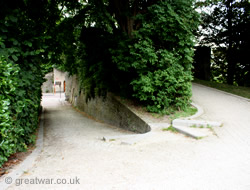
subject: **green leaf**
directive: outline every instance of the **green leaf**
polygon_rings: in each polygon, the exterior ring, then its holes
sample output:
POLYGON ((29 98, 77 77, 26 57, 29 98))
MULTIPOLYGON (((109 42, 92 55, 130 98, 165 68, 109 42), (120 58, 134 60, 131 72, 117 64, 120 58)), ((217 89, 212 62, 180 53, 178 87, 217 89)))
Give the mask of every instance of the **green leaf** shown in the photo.
POLYGON ((10 14, 9 19, 13 22, 17 22, 17 18, 15 16, 11 15, 10 14))
POLYGON ((27 45, 30 47, 32 47, 32 43, 30 42, 29 41, 27 45))
POLYGON ((14 39, 13 41, 13 45, 17 45, 18 43, 18 41, 14 39))
POLYGON ((10 56, 12 57, 14 61, 18 61, 18 57, 15 55, 10 56))
POLYGON ((30 47, 32 47, 32 43, 29 41, 25 41, 24 44, 30 47))

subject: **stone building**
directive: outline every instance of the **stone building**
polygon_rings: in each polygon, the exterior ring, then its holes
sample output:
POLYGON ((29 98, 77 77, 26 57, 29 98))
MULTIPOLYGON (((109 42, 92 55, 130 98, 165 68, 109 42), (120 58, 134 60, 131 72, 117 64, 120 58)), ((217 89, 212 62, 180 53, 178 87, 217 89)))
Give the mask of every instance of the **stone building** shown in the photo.
POLYGON ((65 92, 66 86, 65 77, 66 73, 61 71, 58 69, 54 68, 53 71, 45 75, 46 82, 43 83, 42 88, 42 92, 45 93, 50 93, 65 92))
POLYGON ((55 68, 53 69, 54 79, 54 90, 55 94, 57 92, 65 92, 66 86, 65 77, 66 73, 55 68))
POLYGON ((44 78, 47 80, 43 83, 43 84, 41 88, 42 88, 42 92, 45 93, 53 93, 53 89, 54 79, 53 72, 49 72, 51 73, 47 73, 44 78))

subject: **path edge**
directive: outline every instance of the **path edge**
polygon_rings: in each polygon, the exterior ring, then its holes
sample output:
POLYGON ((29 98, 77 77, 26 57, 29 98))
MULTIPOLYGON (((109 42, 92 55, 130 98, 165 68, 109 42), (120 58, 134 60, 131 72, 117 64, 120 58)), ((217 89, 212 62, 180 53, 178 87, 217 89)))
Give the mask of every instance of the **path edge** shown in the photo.
POLYGON ((220 90, 216 88, 211 87, 201 84, 194 82, 191 83, 194 84, 198 86, 202 86, 201 87, 210 89, 215 91, 220 92, 229 96, 233 96, 232 97, 240 99, 245 101, 250 102, 250 99, 244 97, 234 94, 224 91, 220 90))

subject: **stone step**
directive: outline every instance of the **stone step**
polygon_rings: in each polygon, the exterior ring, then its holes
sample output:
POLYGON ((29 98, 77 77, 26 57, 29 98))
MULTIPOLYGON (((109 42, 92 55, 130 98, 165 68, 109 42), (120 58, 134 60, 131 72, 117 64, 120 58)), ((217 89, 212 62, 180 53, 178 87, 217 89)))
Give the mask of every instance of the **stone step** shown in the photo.
POLYGON ((199 128, 204 127, 204 128, 211 127, 221 127, 222 125, 222 123, 220 122, 207 121, 197 120, 190 120, 180 119, 176 119, 172 121, 172 125, 174 126, 178 126, 195 127, 201 127, 199 128))
POLYGON ((208 136, 209 134, 209 133, 208 129, 203 129, 203 131, 200 130, 202 129, 197 128, 193 128, 185 126, 179 126, 173 125, 173 129, 174 128, 179 132, 188 136, 196 139, 200 139, 208 136))

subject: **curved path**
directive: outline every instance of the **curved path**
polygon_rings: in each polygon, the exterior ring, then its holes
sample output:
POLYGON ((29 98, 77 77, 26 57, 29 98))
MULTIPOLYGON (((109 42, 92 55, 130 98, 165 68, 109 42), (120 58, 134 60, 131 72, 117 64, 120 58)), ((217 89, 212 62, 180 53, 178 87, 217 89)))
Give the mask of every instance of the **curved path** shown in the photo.
POLYGON ((44 148, 34 165, 29 171, 25 171, 17 183, 7 189, 65 189, 110 190, 114 189, 129 190, 137 189, 142 190, 180 189, 185 190, 209 190, 250 190, 250 102, 215 90, 198 85, 193 85, 193 101, 203 107, 205 112, 201 119, 220 121, 224 123, 223 127, 214 129, 214 133, 208 137, 200 140, 195 140, 176 133, 159 131, 151 135, 135 145, 122 145, 117 141, 105 142, 98 138, 107 135, 125 135, 129 133, 107 125, 96 122, 76 111, 72 107, 55 96, 43 96, 43 104, 45 111, 44 148), (39 183, 39 180, 48 180, 44 182, 53 184, 25 184, 33 182, 39 183), (62 180, 67 183, 73 182, 78 184, 57 184, 62 180))

